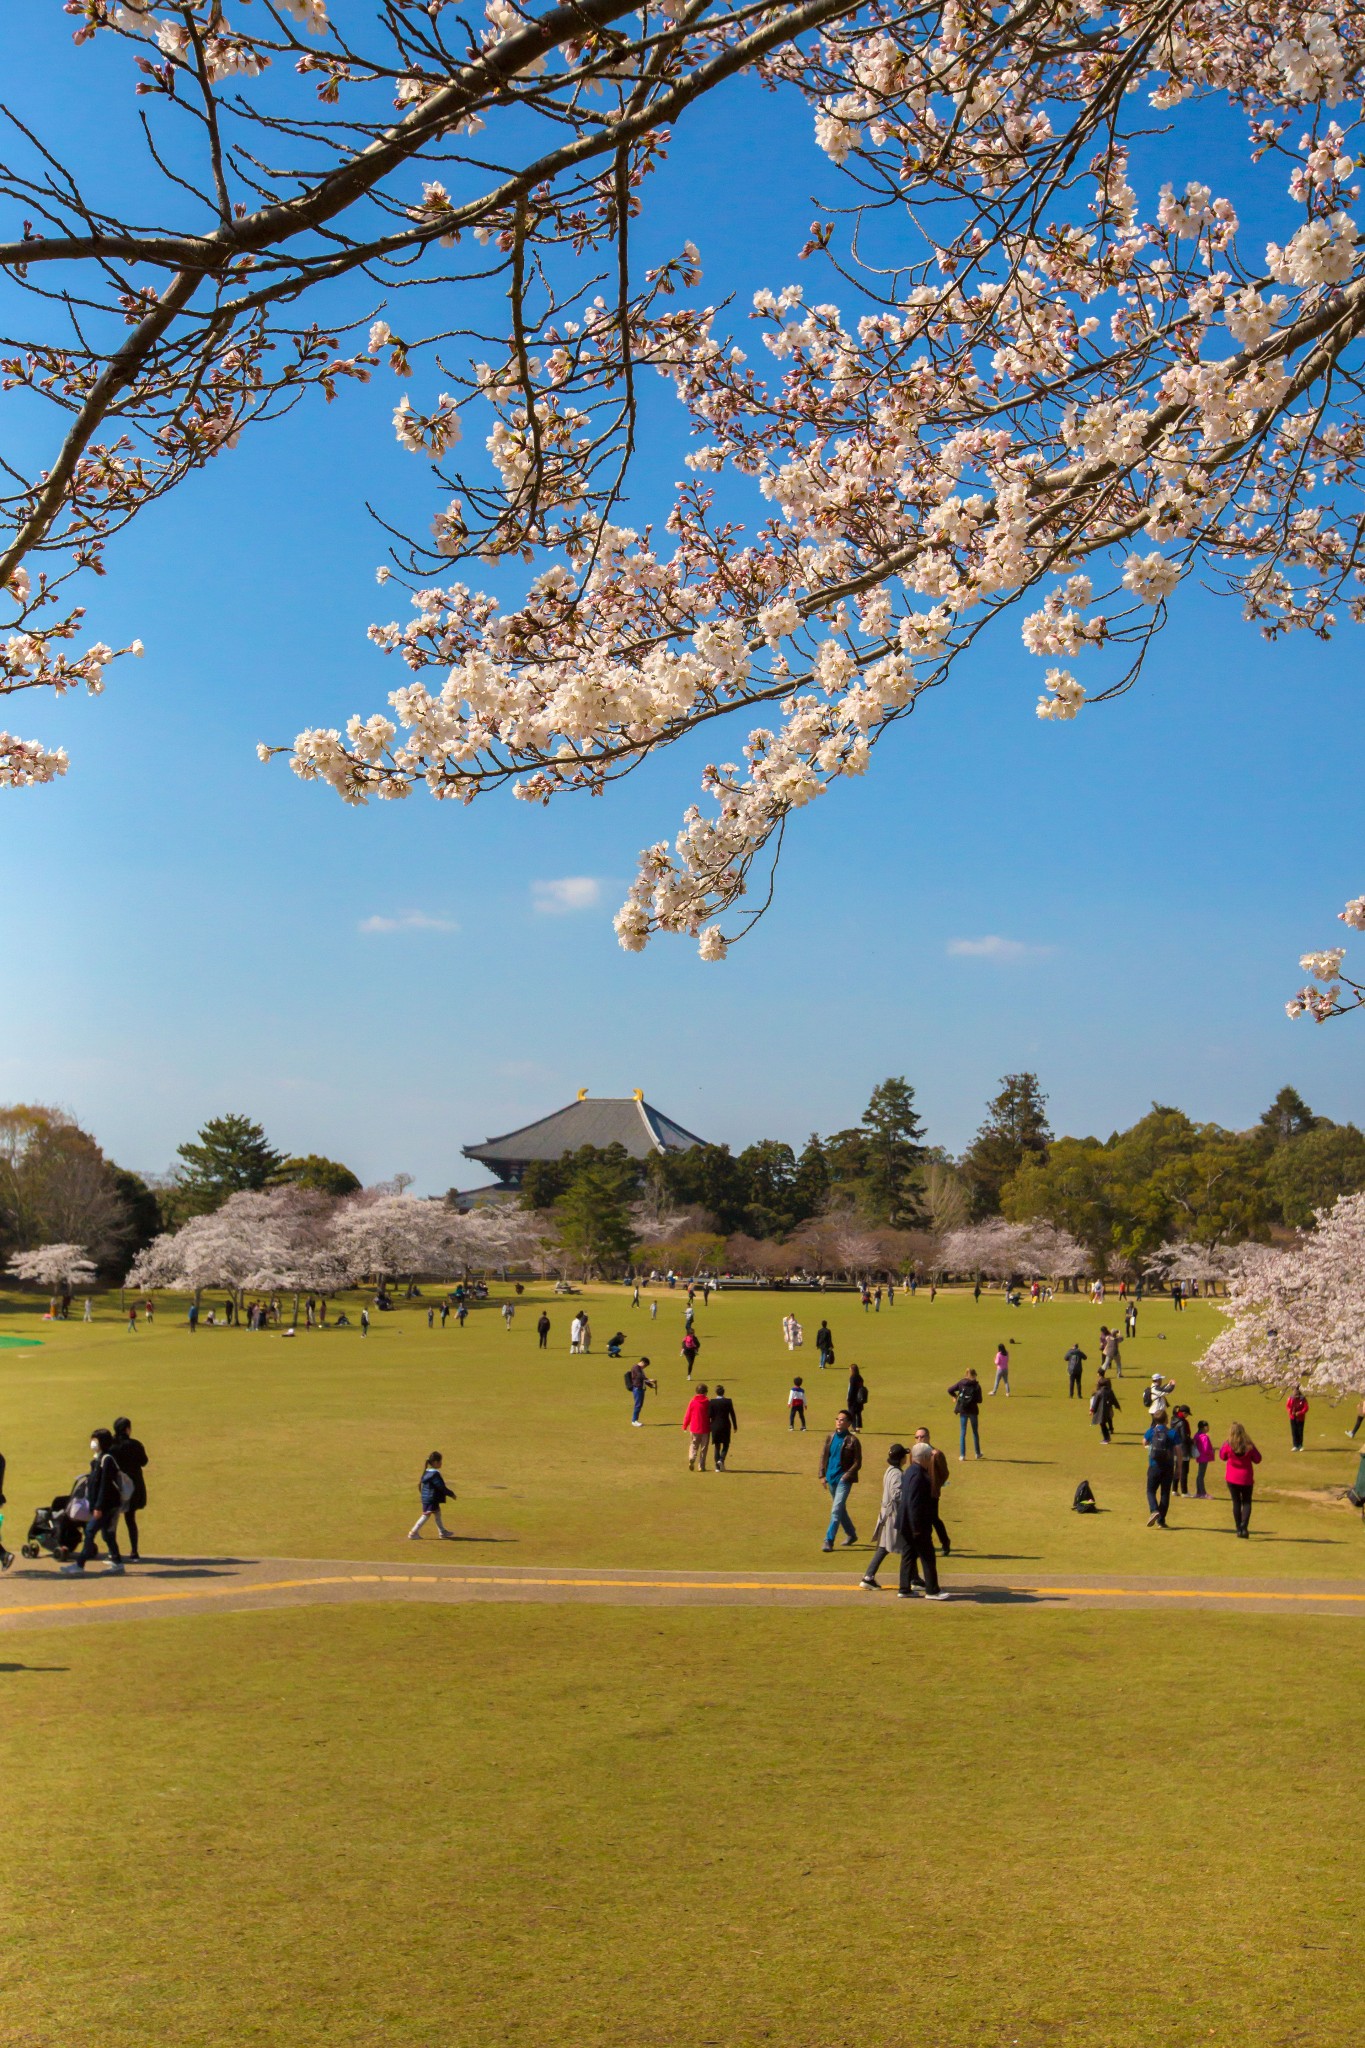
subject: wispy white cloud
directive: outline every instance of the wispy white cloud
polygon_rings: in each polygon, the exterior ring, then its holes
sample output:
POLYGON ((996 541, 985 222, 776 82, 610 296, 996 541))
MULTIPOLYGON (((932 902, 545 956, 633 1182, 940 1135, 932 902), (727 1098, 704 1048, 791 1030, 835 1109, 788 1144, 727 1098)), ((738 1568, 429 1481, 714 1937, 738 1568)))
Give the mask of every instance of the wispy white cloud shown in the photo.
POLYGON ((372 935, 414 932, 434 932, 450 934, 459 930, 458 922, 409 908, 391 915, 373 915, 359 921, 357 929, 361 934, 372 935))
POLYGON ((985 935, 978 938, 956 938, 949 941, 946 950, 950 957, 988 960, 1001 964, 1016 964, 1027 960, 1045 957, 1053 951, 1053 947, 1034 945, 997 935, 985 935))
POLYGON ((570 914, 595 908, 601 899, 601 883, 591 876, 566 876, 558 878, 536 881, 531 884, 533 907, 537 913, 551 915, 570 914))

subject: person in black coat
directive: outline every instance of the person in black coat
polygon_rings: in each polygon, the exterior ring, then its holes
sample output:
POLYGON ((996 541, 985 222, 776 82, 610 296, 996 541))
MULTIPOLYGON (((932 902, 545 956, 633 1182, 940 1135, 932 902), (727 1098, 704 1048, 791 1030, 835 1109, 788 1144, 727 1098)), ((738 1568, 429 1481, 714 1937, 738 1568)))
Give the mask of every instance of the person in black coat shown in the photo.
MULTIPOLYGON (((0 1571, 8 1571, 14 1563, 14 1552, 5 1549, 0 1543, 0 1571)), ((3 1509, 5 1502, 4 1482, 6 1463, 4 1456, 0 1453, 0 1509, 3 1509)), ((0 1515, 0 1522, 4 1519, 0 1515)))
POLYGON ((901 1532, 901 1553, 899 1598, 911 1598, 915 1589, 922 1589, 927 1598, 941 1600, 949 1597, 939 1586, 932 1535, 935 1506, 930 1469, 934 1452, 928 1444, 916 1444, 903 1473, 900 1500, 901 1532))
POLYGON ((117 1542, 117 1521, 122 1508, 122 1474, 112 1454, 113 1433, 101 1427, 91 1434, 91 1461, 86 1486, 86 1497, 91 1510, 79 1556, 59 1567, 63 1575, 81 1575, 89 1559, 96 1556, 96 1540, 102 1536, 109 1554, 109 1572, 122 1575, 124 1568, 117 1542))
POLYGON ((852 1425, 855 1431, 860 1431, 864 1412, 868 1397, 868 1388, 859 1367, 855 1364, 851 1367, 847 1395, 847 1405, 852 1425))
POLYGON ((732 1435, 738 1428, 737 1414, 732 1399, 726 1395, 724 1386, 718 1384, 708 1403, 708 1417, 710 1425, 714 1470, 718 1472, 725 1470, 732 1435))
POLYGON ((121 1417, 114 1419, 112 1455, 121 1472, 131 1478, 133 1486, 131 1499, 124 1510, 124 1523, 130 1546, 129 1557, 132 1562, 140 1562, 137 1513, 147 1506, 146 1484, 143 1474, 149 1461, 145 1446, 132 1435, 130 1418, 121 1417))

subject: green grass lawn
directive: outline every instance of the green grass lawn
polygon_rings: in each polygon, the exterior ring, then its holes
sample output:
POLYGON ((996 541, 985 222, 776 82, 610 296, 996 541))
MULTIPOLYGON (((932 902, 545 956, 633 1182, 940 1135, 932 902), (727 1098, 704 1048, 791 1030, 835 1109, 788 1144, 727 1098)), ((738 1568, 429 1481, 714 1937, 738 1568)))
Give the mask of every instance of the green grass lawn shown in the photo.
MULTIPOLYGON (((0 2045, 57 2048, 88 2037, 174 2048, 422 2048, 441 2039, 463 2048, 919 2048, 1221 2048, 1251 2031, 1268 2048, 1350 2037, 1362 1887, 1354 1809, 1363 1623, 1304 1613, 1134 1612, 895 1604, 817 1609, 333 1606, 7 1630, 0 1641, 0 1783, 4 1783, 0 2045)), ((985 1462, 954 1467, 945 1503, 958 1569, 1358 1575, 1365 1541, 1357 1517, 1311 1496, 1355 1474, 1345 1411, 1314 1404, 1305 1455, 1291 1458, 1283 1409, 1254 1397, 1200 1397, 1190 1362, 1218 1317, 1149 1302, 1127 1359, 1121 1439, 1106 1452, 1066 1391, 1062 1354, 1075 1336, 1093 1356, 1102 1312, 1071 1301, 1015 1312, 950 1293, 865 1318, 851 1296, 796 1301, 809 1336, 827 1306, 840 1354, 835 1380, 780 1344, 781 1296, 722 1295, 700 1311, 701 1377, 726 1380, 743 1424, 730 1474, 686 1473, 681 1298, 663 1296, 657 1323, 605 1291, 592 1295, 595 1355, 569 1359, 567 1303, 551 1301, 552 1350, 535 1350, 536 1296, 523 1296, 510 1336, 493 1308, 431 1333, 419 1308, 376 1319, 373 1335, 187 1331, 170 1304, 134 1338, 106 1302, 95 1324, 47 1325, 14 1296, 0 1308, 0 1334, 42 1336, 41 1349, 0 1348, 0 1446, 9 1458, 7 1539, 84 1461, 89 1427, 126 1410, 152 1451, 147 1553, 848 1571, 859 1555, 820 1557, 826 1503, 813 1475, 819 1438, 787 1434, 784 1394, 795 1361, 824 1428, 856 1357, 872 1386, 866 1441, 874 1481, 887 1440, 925 1419, 954 1450, 947 1382, 1015 1339, 1014 1394, 985 1403, 985 1462), (1145 1529, 1138 1388, 1157 1363, 1220 1429, 1239 1414, 1267 1451, 1252 1546, 1233 1541, 1225 1495, 1177 1507, 1168 1536, 1145 1529), (445 1450, 466 1549, 405 1545, 423 1454, 445 1450), (621 1325, 664 1384, 638 1432, 605 1339, 621 1325), (1090 1475, 1106 1513, 1086 1521, 1068 1512, 1076 1478, 1090 1475)), ((864 1534, 873 1521, 871 1484, 855 1495, 864 1534)))
POLYGON ((1362 1885, 1354 1807, 1360 1695, 1358 1623, 1307 1618, 878 1605, 853 1611, 348 1608, 174 1619, 7 1635, 0 1645, 0 1763, 6 1788, 0 2034, 8 2048, 110 2039, 209 2048, 228 2043, 366 2048, 781 2044, 779 2048, 1069 2048, 1319 2044, 1354 2036, 1362 1885))
POLYGON ((374 1319, 373 1329, 282 1334, 184 1327, 182 1305, 164 1302, 153 1326, 132 1337, 106 1302, 96 1323, 49 1324, 10 1296, 0 1331, 44 1337, 42 1349, 0 1349, 0 1447, 9 1459, 7 1536, 85 1463, 90 1426, 127 1411, 152 1454, 144 1541, 151 1552, 387 1559, 405 1554, 423 1456, 438 1446, 460 1498, 452 1518, 473 1556, 490 1563, 847 1570, 847 1559, 819 1557, 827 1504, 814 1475, 820 1438, 845 1394, 847 1366, 857 1359, 872 1387, 865 1428, 867 1482, 855 1493, 855 1519, 870 1536, 885 1445, 925 1421, 954 1458, 943 1513, 964 1558, 999 1569, 1356 1574, 1365 1558, 1365 1533, 1347 1510, 1304 1495, 1353 1479, 1358 1455, 1344 1435, 1353 1410, 1313 1404, 1304 1455, 1291 1456, 1283 1408, 1259 1395, 1202 1395, 1190 1362, 1222 1320, 1211 1307, 1144 1303, 1138 1340, 1126 1346, 1119 1437, 1104 1450, 1083 1403, 1068 1402, 1062 1355, 1074 1338, 1097 1360, 1099 1324, 1116 1314, 1068 1299, 1007 1312, 996 1299, 949 1292, 864 1315, 853 1296, 719 1294, 699 1314, 699 1378, 725 1381, 742 1422, 727 1475, 686 1472, 681 1295, 662 1294, 656 1323, 617 1289, 590 1294, 594 1355, 568 1356, 569 1302, 550 1298, 551 1349, 539 1352, 533 1327, 544 1294, 522 1296, 510 1334, 493 1304, 431 1332, 417 1304, 374 1319), (1214 1472, 1212 1502, 1178 1505, 1168 1532, 1146 1530, 1140 1384, 1159 1365, 1217 1431, 1240 1415, 1266 1452, 1252 1546, 1234 1542, 1224 1486, 1214 1472), (1012 1395, 984 1403, 984 1462, 958 1465, 948 1384, 973 1362, 986 1381, 999 1337, 1013 1342, 1012 1395), (604 1355, 616 1327, 650 1355, 662 1387, 633 1431, 620 1366, 604 1355), (811 1390, 811 1436, 789 1433, 784 1401, 794 1365, 811 1390), (839 1368, 822 1375, 810 1341, 823 1308, 835 1335, 839 1368), (794 1359, 780 1340, 781 1312, 795 1302, 808 1342, 794 1359), (1086 1520, 1068 1511, 1077 1479, 1089 1476, 1104 1512, 1086 1520))

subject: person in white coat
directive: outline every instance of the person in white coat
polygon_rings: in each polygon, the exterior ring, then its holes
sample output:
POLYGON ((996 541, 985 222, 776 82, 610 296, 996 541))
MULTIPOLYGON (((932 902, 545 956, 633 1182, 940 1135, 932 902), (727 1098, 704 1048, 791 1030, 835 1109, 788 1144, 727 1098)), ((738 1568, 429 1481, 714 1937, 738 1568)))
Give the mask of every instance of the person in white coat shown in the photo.
POLYGON ((905 1446, 894 1442, 888 1450, 879 1515, 873 1535, 874 1552, 860 1584, 866 1590, 880 1590, 876 1574, 887 1556, 900 1551, 902 1546, 900 1531, 901 1488, 904 1468, 908 1454, 905 1446))

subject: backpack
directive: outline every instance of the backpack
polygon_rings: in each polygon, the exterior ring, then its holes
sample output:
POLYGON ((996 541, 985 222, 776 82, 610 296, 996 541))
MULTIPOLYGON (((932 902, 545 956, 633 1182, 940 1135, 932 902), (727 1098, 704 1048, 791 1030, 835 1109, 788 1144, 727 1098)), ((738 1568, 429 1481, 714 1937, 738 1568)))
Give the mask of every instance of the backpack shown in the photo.
POLYGON ((632 1371, 627 1370, 623 1377, 626 1390, 634 1392, 634 1384, 632 1371))
POLYGON ((120 1500, 120 1513, 126 1513, 131 1509, 135 1492, 135 1482, 133 1476, 125 1472, 120 1472, 119 1482, 120 1500))
POLYGON ((1143 1387, 1141 1397, 1143 1406, 1150 1409, 1152 1402, 1152 1389, 1149 1383, 1143 1387))
POLYGON ((1098 1511, 1093 1491, 1088 1480, 1083 1479, 1076 1487, 1072 1505, 1073 1511, 1081 1513, 1093 1513, 1098 1511))

